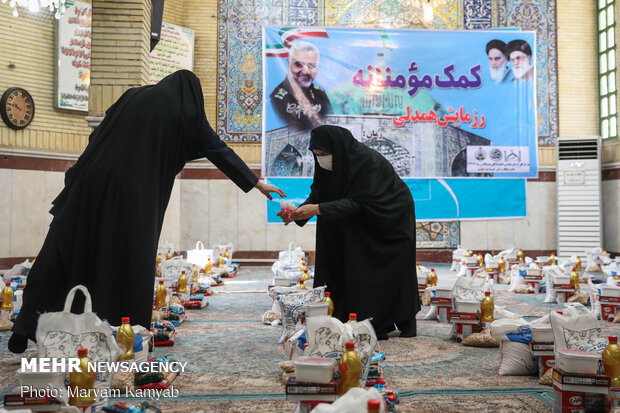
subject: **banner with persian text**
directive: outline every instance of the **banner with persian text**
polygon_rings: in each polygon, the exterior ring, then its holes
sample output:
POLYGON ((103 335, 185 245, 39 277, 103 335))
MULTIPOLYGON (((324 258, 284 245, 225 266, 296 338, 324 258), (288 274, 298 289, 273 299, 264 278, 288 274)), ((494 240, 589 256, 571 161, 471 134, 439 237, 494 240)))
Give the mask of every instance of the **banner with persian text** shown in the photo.
MULTIPOLYGON (((67 3, 66 12, 59 18, 57 26, 57 32, 56 107, 62 109, 81 111, 88 111, 89 92, 91 68, 91 39, 92 9, 91 4, 76 1, 71 4, 67 3)), ((194 30, 163 22, 160 39, 156 47, 152 50, 149 61, 150 69, 150 82, 154 84, 166 76, 180 69, 193 70, 193 63, 195 34, 194 30)))
POLYGON ((161 32, 160 40, 156 46, 151 52, 150 59, 150 80, 153 85, 168 75, 182 69, 193 71, 195 31, 190 29, 164 22, 163 21, 161 32))
POLYGON ((90 77, 92 9, 90 4, 77 1, 74 1, 61 16, 57 24, 57 38, 56 99, 56 108, 81 111, 88 111, 90 77))
POLYGON ((274 180, 295 179, 301 195, 309 191, 301 179, 313 177, 314 161, 308 146, 311 129, 322 124, 338 125, 350 129, 356 139, 378 151, 390 161, 399 175, 413 188, 424 187, 423 194, 413 193, 417 206, 422 194, 432 204, 442 191, 456 207, 452 212, 431 208, 417 219, 468 219, 525 216, 525 185, 522 178, 535 178, 538 174, 535 86, 535 33, 523 31, 440 31, 349 29, 312 27, 265 27, 263 36, 264 104, 262 174, 274 180), (484 211, 469 204, 469 190, 505 203, 506 208, 497 206, 497 212, 484 211))

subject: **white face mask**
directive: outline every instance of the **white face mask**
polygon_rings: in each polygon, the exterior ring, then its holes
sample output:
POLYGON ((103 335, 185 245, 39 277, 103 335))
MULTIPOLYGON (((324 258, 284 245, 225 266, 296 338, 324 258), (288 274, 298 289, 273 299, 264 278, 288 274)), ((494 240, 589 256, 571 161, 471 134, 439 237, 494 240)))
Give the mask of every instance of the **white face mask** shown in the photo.
POLYGON ((330 171, 332 170, 332 161, 333 155, 329 154, 331 155, 317 156, 316 156, 319 166, 324 169, 330 171))

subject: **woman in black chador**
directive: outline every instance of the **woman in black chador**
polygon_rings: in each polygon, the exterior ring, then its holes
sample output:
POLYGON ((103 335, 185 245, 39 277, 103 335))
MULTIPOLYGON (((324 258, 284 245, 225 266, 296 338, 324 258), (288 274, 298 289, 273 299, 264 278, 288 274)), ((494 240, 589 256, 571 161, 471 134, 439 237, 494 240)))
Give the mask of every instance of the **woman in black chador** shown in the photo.
MULTIPOLYGON (((387 339, 387 334, 397 326, 401 337, 412 337, 416 335, 415 316, 420 309, 415 264, 415 218, 414 203, 409 188, 398 176, 389 162, 377 152, 358 142, 347 129, 334 126, 320 126, 312 131, 309 149, 313 152, 315 159, 314 179, 309 198, 290 216, 302 227, 312 216, 317 215, 315 286, 326 284, 335 304, 334 317, 347 322, 349 312, 358 313, 358 320, 370 317, 379 339, 387 339)), ((287 225, 290 219, 284 219, 287 225)))
MULTIPOLYGON (((129 89, 107 110, 105 118, 90 136, 88 145, 76 164, 65 173, 65 188, 53 202, 51 212, 53 219, 43 246, 28 276, 21 310, 13 328, 9 349, 14 352, 24 352, 29 338, 34 340, 39 312, 61 311, 68 291, 75 285, 84 284, 91 294, 93 310, 114 325, 120 325, 121 317, 129 316, 133 325, 150 326, 153 295, 156 252, 165 212, 176 176, 189 160, 206 157, 246 193, 254 187, 271 199, 270 191, 284 195, 280 189, 261 182, 247 166, 213 131, 205 116, 203 95, 199 79, 190 71, 179 71, 161 80, 158 84, 129 89)), ((81 312, 80 302, 73 308, 81 312)))

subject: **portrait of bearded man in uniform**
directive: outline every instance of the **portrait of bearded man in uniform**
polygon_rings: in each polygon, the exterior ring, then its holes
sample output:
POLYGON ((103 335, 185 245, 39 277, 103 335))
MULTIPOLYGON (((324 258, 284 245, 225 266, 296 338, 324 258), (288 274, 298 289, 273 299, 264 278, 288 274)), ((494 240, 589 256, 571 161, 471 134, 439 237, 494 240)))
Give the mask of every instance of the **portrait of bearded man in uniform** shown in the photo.
POLYGON ((313 82, 318 73, 319 51, 315 45, 304 41, 295 41, 289 51, 288 64, 289 70, 284 80, 270 93, 270 99, 273 109, 282 120, 297 130, 309 130, 321 125, 325 115, 331 112, 331 104, 325 90, 313 82))

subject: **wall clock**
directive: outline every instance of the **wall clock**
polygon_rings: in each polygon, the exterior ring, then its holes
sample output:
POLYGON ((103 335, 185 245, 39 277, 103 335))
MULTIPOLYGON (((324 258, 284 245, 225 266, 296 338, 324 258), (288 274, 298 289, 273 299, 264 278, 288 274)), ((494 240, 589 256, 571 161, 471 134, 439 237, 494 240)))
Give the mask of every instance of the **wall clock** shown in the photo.
POLYGON ((25 89, 18 87, 13 87, 6 90, 0 99, 0 115, 7 126, 17 130, 26 128, 32 121, 34 117, 35 107, 33 98, 25 89))

